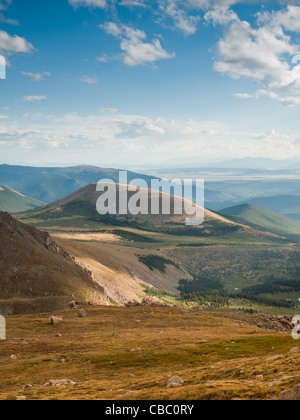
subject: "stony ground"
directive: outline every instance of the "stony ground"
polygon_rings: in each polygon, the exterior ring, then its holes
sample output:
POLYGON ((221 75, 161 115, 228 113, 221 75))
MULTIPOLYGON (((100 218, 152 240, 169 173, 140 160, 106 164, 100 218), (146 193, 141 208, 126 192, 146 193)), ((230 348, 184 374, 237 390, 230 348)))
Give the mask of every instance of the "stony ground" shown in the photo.
POLYGON ((287 329, 283 332, 281 319, 268 320, 264 317, 253 318, 247 315, 210 313, 174 308, 146 307, 119 308, 101 307, 84 307, 87 317, 78 318, 78 309, 49 314, 7 317, 7 341, 0 341, 0 399, 45 399, 133 399, 277 399, 280 393, 300 384, 300 354, 298 344, 287 329), (56 326, 50 324, 50 315, 57 318, 56 326), (269 330, 276 327, 279 331, 269 330))

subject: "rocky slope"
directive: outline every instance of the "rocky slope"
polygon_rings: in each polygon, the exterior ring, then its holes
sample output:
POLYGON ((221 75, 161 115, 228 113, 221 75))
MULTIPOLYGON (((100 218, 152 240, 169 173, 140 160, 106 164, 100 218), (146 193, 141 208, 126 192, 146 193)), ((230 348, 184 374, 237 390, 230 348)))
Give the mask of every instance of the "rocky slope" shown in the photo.
POLYGON ((0 313, 4 314, 21 313, 46 312, 52 310, 63 309, 70 300, 84 301, 88 300, 93 303, 108 303, 103 288, 93 281, 91 274, 85 268, 78 265, 73 257, 55 243, 48 233, 39 230, 20 223, 8 214, 0 212, 0 313))

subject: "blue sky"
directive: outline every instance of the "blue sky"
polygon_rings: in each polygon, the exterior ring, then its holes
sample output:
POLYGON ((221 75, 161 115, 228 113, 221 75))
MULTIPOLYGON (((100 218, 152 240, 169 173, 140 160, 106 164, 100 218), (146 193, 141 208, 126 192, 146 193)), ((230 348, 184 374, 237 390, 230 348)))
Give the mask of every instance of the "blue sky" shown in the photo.
POLYGON ((276 159, 300 157, 299 111, 300 107, 300 56, 300 1, 291 2, 243 0, 42 0, 0 0, 0 54, 6 57, 8 64, 6 80, 0 80, 0 163, 47 165, 86 164, 127 166, 137 164, 161 165, 172 162, 176 164, 199 160, 199 164, 245 157, 266 157, 276 159))

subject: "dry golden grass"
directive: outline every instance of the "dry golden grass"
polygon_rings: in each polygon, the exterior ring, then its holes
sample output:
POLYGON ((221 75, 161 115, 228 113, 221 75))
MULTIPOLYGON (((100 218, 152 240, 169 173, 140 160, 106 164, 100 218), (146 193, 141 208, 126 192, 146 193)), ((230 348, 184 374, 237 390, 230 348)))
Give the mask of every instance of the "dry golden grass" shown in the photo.
POLYGON ((143 307, 133 308, 87 307, 87 318, 77 318, 77 311, 66 311, 54 314, 64 318, 58 326, 50 326, 48 314, 8 317, 8 340, 0 343, 0 400, 14 399, 18 396, 24 396, 28 399, 168 399, 263 399, 276 398, 280 391, 291 388, 300 383, 299 355, 287 356, 287 352, 297 344, 289 334, 275 334, 260 330, 249 324, 251 320, 247 315, 209 313, 170 308, 155 308, 143 307), (75 381, 76 385, 48 388, 41 386, 51 379, 68 379, 75 381), (186 381, 181 388, 167 389, 168 377, 178 375, 186 381), (33 384, 33 389, 23 390, 25 384, 33 384), (11 360, 10 355, 15 355, 18 360, 11 360), (60 363, 63 357, 66 363, 60 363))
POLYGON ((106 233, 57 233, 55 236, 59 238, 65 239, 69 239, 77 241, 98 241, 102 243, 119 242, 122 240, 117 235, 106 233))

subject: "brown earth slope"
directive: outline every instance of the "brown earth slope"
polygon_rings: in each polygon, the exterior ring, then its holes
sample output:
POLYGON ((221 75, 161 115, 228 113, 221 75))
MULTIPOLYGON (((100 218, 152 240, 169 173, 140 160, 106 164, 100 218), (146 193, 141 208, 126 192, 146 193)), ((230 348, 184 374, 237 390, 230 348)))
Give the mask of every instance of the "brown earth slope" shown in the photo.
POLYGON ((74 259, 53 241, 49 234, 23 224, 19 222, 6 213, 0 212, 0 314, 45 312, 53 310, 63 309, 67 303, 74 299, 82 302, 87 299, 92 302, 106 304, 107 299, 102 288, 92 280, 87 270, 77 265, 74 259))

